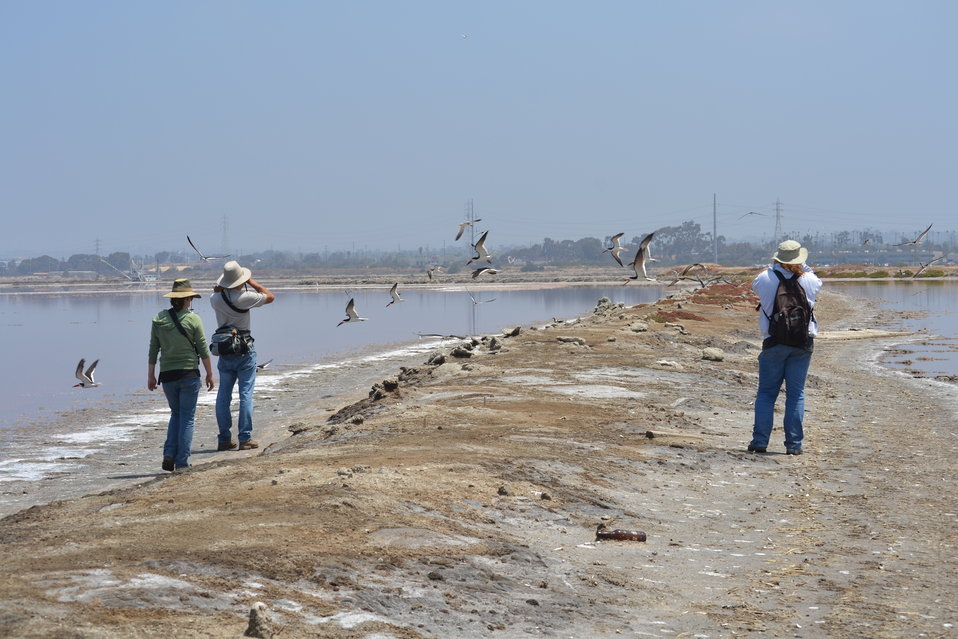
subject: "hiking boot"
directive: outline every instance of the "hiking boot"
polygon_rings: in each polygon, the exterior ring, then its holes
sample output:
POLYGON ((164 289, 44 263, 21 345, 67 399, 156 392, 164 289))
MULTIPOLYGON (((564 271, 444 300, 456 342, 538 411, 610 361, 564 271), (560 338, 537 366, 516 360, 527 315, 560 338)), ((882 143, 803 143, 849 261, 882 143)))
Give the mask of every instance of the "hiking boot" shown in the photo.
POLYGON ((803 454, 801 449, 794 448, 796 449, 787 449, 786 451, 786 455, 799 455, 803 454))
POLYGON ((255 449, 259 447, 259 445, 256 441, 251 440, 242 442, 239 443, 239 450, 255 449))
POLYGON ((223 451, 232 450, 237 448, 237 443, 234 439, 229 441, 219 441, 217 451, 223 451))
POLYGON ((762 447, 749 444, 747 450, 748 452, 753 453, 766 453, 767 447, 762 446, 762 447))
POLYGON ((170 472, 174 471, 174 459, 171 457, 164 457, 162 461, 161 467, 163 471, 167 471, 170 472))

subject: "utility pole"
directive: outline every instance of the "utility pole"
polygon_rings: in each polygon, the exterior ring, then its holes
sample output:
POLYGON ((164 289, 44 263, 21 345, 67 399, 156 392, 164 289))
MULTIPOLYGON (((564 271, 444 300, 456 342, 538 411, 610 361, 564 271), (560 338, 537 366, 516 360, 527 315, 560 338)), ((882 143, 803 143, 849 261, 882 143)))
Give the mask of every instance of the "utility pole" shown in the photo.
POLYGON ((777 198, 775 205, 776 216, 775 217, 775 230, 773 240, 773 248, 775 248, 780 241, 781 243, 781 229, 782 207, 782 202, 777 198))
POLYGON ((222 219, 222 255, 229 255, 229 231, 228 218, 225 214, 222 219))
POLYGON ((717 241, 717 200, 716 195, 717 194, 713 193, 713 262, 718 264, 717 241))
POLYGON ((100 276, 100 270, 99 266, 100 256, 100 238, 97 237, 95 241, 95 254, 97 257, 96 279, 98 280, 100 276))

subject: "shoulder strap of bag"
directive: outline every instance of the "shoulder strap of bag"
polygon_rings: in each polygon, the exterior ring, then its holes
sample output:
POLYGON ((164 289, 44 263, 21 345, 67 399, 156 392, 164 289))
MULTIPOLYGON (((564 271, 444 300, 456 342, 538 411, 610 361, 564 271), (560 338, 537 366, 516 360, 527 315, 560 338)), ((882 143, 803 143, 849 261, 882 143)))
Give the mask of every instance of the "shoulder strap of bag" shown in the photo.
POLYGON ((198 350, 193 340, 189 336, 183 327, 179 319, 173 309, 167 309, 174 323, 179 331, 190 343, 198 358, 198 350))
POLYGON ((228 289, 225 289, 220 292, 220 294, 225 302, 234 312, 242 314, 243 313, 248 313, 250 309, 241 309, 234 305, 229 298, 227 294, 228 289))
MULTIPOLYGON (((814 311, 808 301, 806 292, 799 282, 799 276, 794 274, 792 278, 786 278, 782 273, 777 270, 773 269, 773 271, 778 278, 781 285, 787 287, 794 286, 796 293, 808 311, 810 319, 815 320, 814 311)), ((776 306, 778 296, 776 291, 776 306)))

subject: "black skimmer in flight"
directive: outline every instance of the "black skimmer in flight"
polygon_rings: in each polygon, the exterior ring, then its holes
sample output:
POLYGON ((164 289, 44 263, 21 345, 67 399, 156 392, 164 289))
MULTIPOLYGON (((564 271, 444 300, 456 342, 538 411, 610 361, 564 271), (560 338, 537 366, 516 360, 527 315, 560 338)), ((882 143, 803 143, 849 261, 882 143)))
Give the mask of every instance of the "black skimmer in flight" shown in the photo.
POLYGON ((427 269, 426 273, 429 279, 432 280, 434 276, 434 273, 438 274, 443 267, 440 265, 435 265, 427 269))
POLYGON ((944 259, 945 256, 942 256, 921 265, 919 269, 912 277, 913 279, 916 278, 923 272, 931 265, 939 261, 944 259))
POLYGON ((394 283, 389 292, 391 297, 391 301, 387 303, 386 308, 393 304, 397 302, 404 302, 405 300, 401 298, 398 292, 398 282, 394 283))
POLYGON ((641 276, 651 281, 655 278, 648 277, 646 270, 646 261, 650 260, 648 250, 649 245, 653 237, 654 233, 649 233, 640 243, 634 260, 628 264, 633 267, 635 275, 624 280, 626 284, 631 280, 638 280, 640 276, 639 272, 641 269, 641 276))
POLYGON ((919 245, 924 237, 929 231, 932 227, 933 224, 930 224, 927 228, 918 235, 914 240, 893 245, 896 246, 915 246, 919 245))
POLYGON ((765 214, 764 213, 756 212, 747 212, 739 217, 738 220, 740 220, 744 218, 745 217, 753 215, 760 216, 765 216, 765 214))
POLYGON ((266 362, 257 364, 256 368, 261 370, 267 368, 273 360, 271 359, 267 361, 266 362))
POLYGON ((603 252, 609 252, 615 260, 620 266, 624 266, 619 254, 625 250, 621 244, 621 238, 625 233, 619 233, 611 237, 612 246, 604 249, 603 252))
POLYGON ((462 236, 466 228, 473 225, 476 221, 477 222, 481 221, 481 217, 471 221, 466 221, 459 223, 458 227, 458 231, 455 238, 458 241, 462 236))
POLYGON ((230 257, 230 255, 216 256, 208 256, 203 254, 196 246, 187 234, 187 238, 189 243, 203 261, 207 261, 217 259, 221 259, 225 258, 230 257))
POLYGON ((467 290, 467 293, 471 299, 474 305, 478 305, 484 303, 493 302, 497 298, 493 298, 486 300, 477 300, 470 291, 467 290))
POLYGON ((85 359, 80 359, 75 372, 75 376, 80 382, 73 387, 92 388, 100 386, 100 383, 94 381, 94 372, 98 363, 96 359, 84 373, 85 359))
POLYGON ((351 298, 347 304, 345 311, 347 315, 347 318, 341 321, 337 326, 350 322, 366 321, 368 319, 359 316, 354 307, 354 298, 351 298))
POLYGON ((492 255, 485 249, 484 244, 489 231, 487 230, 482 234, 480 238, 473 247, 476 251, 476 255, 466 263, 469 264, 475 261, 483 260, 490 263, 492 255))
POLYGON ((480 267, 482 268, 475 269, 472 273, 472 278, 474 279, 483 274, 486 273, 493 275, 499 273, 496 269, 489 267, 480 267))

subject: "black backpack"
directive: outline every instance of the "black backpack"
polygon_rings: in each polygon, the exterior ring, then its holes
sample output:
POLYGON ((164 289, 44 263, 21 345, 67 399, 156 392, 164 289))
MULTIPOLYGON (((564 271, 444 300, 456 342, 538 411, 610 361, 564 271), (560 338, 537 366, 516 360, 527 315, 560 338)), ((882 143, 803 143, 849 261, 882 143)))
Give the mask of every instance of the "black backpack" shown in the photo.
POLYGON ((803 287, 799 284, 797 275, 787 279, 781 272, 772 269, 779 280, 779 284, 775 297, 772 315, 767 317, 769 321, 769 336, 778 344, 796 347, 805 347, 809 340, 808 332, 810 323, 814 316, 803 287))

